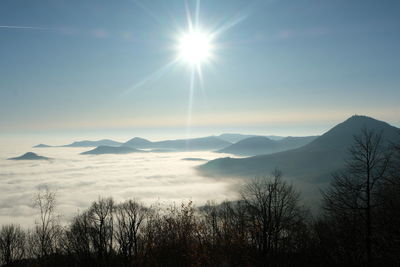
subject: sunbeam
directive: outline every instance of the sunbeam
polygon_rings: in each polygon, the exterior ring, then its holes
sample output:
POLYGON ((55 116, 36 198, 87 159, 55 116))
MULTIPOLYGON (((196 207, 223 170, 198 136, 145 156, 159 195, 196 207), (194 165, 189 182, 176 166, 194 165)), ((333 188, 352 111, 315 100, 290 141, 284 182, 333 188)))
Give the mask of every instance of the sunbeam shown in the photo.
POLYGON ((195 68, 193 68, 191 69, 190 82, 189 95, 188 108, 187 121, 186 134, 187 138, 190 138, 191 134, 191 122, 192 116, 193 98, 195 86, 195 68))
POLYGON ((170 71, 171 71, 174 66, 177 62, 178 60, 176 59, 168 63, 154 72, 150 74, 129 88, 124 91, 119 95, 123 96, 129 94, 138 89, 142 87, 146 84, 150 82, 158 80, 170 71))

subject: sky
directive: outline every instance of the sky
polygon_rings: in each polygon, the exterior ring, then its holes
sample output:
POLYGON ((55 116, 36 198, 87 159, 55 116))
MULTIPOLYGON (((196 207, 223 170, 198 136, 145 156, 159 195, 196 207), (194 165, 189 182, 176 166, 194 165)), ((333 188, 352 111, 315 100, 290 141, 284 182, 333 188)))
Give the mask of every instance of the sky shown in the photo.
POLYGON ((400 15, 400 1, 346 0, 251 0, 169 0, 121 0, 117 1, 93 0, 40 0, 36 1, 0 0, 0 136, 35 135, 63 135, 129 136, 140 135, 147 137, 217 134, 224 132, 234 132, 291 135, 320 134, 354 114, 365 114, 400 127, 400 15), (191 86, 191 66, 184 62, 175 62, 177 41, 188 28, 188 12, 193 19, 198 9, 198 26, 205 31, 214 33, 212 58, 201 66, 202 76, 195 75, 191 86))

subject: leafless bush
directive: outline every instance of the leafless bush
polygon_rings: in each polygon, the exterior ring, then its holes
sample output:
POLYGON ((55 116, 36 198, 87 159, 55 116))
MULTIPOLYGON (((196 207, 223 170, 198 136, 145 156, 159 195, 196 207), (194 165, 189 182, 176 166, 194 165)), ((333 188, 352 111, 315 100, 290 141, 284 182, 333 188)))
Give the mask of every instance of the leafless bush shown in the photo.
POLYGON ((0 263, 5 264, 10 264, 14 262, 22 259, 25 255, 25 247, 26 235, 24 231, 20 227, 16 225, 11 224, 7 225, 1 227, 0 234, 0 263))

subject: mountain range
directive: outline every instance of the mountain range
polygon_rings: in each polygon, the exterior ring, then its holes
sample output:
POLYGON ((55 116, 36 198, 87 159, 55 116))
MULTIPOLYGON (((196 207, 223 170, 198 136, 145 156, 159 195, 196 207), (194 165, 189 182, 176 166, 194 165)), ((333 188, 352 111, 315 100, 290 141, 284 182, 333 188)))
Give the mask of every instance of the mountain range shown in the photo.
POLYGON ((301 191, 303 201, 308 205, 316 212, 318 212, 318 204, 321 198, 320 190, 326 188, 331 180, 332 173, 340 170, 344 168, 349 148, 353 143, 355 135, 359 135, 364 128, 369 129, 382 134, 384 144, 395 143, 400 144, 400 129, 392 126, 384 122, 365 116, 352 116, 352 117, 337 125, 321 136, 307 144, 299 148, 271 154, 255 156, 244 158, 221 158, 209 161, 198 167, 198 171, 203 175, 217 177, 235 177, 250 178, 260 176, 268 175, 275 169, 281 169, 284 179, 289 181, 295 185, 297 189, 301 191))
POLYGON ((103 140, 91 141, 89 140, 77 141, 70 144, 58 146, 53 146, 45 144, 39 144, 35 146, 33 147, 35 148, 39 148, 58 147, 89 147, 108 146, 113 146, 118 147, 116 146, 121 146, 123 143, 108 139, 101 139, 103 140))
MULTIPOLYGON (((76 141, 70 144, 58 146, 53 146, 45 144, 39 144, 33 147, 35 148, 60 147, 87 147, 110 146, 118 147, 119 146, 125 146, 143 149, 163 149, 182 150, 183 148, 187 148, 195 150, 199 149, 202 150, 212 150, 221 149, 244 139, 259 136, 257 135, 240 134, 230 133, 225 133, 217 136, 211 136, 199 138, 183 139, 157 141, 153 142, 149 140, 139 137, 135 137, 125 142, 120 142, 108 139, 104 139, 95 141, 88 140, 76 141)), ((271 135, 267 136, 264 136, 272 140, 280 140, 286 138, 280 136, 271 135)))
POLYGON ((318 137, 309 143, 299 148, 271 154, 242 158, 221 158, 210 161, 198 168, 201 173, 210 176, 228 176, 251 177, 269 174, 273 169, 278 168, 282 170, 285 176, 308 182, 317 183, 323 183, 329 181, 331 173, 342 168, 349 148, 353 142, 354 135, 358 135, 364 127, 382 134, 382 138, 386 143, 391 142, 400 143, 400 129, 383 122, 369 117, 356 115, 337 125, 321 136, 318 137))
POLYGON ((113 140, 107 139, 104 139, 96 141, 91 141, 87 140, 74 142, 70 144, 62 146, 65 147, 89 147, 108 146, 113 146, 115 147, 120 146, 123 144, 121 143, 113 140))

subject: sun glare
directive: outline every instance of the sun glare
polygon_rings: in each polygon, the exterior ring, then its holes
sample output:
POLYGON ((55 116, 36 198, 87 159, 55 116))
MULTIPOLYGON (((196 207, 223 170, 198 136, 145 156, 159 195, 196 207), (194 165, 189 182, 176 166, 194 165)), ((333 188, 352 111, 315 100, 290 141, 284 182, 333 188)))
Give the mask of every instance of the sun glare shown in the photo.
POLYGON ((210 59, 211 55, 212 47, 212 42, 210 35, 200 31, 192 31, 184 34, 179 40, 179 44, 178 48, 180 61, 181 60, 193 65, 198 65, 210 59))

